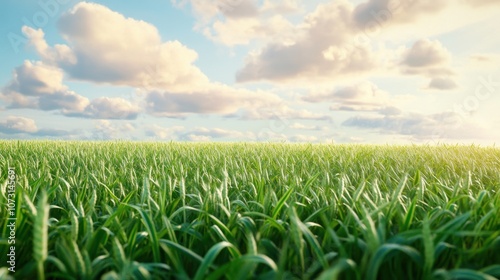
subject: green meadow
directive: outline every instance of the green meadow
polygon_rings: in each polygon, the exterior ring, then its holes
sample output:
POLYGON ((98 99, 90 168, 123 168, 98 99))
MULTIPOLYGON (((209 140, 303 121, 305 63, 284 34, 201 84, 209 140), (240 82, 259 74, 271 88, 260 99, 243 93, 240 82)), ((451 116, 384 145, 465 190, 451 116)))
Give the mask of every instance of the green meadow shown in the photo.
POLYGON ((0 279, 33 279, 383 279, 500 279, 500 149, 492 147, 466 146, 405 146, 219 143, 175 143, 20 141, 0 141, 1 226, 0 253, 0 279), (15 234, 15 273, 9 272, 10 235, 15 234), (9 198, 10 183, 9 166, 15 175, 15 193, 9 198), (14 198, 13 213, 8 208, 10 198, 14 198), (15 220, 15 231, 8 227, 15 220))

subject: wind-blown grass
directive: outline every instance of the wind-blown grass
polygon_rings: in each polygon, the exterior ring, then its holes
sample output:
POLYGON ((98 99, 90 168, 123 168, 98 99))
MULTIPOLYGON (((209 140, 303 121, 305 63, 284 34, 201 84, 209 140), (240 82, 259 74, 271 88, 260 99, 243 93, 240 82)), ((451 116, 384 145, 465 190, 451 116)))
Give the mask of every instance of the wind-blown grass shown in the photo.
MULTIPOLYGON (((16 246, 16 278, 81 279, 122 279, 126 277, 141 279, 245 279, 496 279, 500 274, 500 149, 471 146, 388 146, 285 144, 228 144, 21 141, 0 141, 0 205, 6 202, 7 167, 15 167, 18 178, 16 199, 20 209, 17 215, 16 246)), ((2 219, 1 253, 8 251, 6 221, 2 219)), ((6 266, 6 254, 0 256, 1 266, 6 266)), ((6 217, 5 207, 1 207, 1 218, 6 217)), ((6 273, 5 267, 0 270, 0 276, 6 273)))

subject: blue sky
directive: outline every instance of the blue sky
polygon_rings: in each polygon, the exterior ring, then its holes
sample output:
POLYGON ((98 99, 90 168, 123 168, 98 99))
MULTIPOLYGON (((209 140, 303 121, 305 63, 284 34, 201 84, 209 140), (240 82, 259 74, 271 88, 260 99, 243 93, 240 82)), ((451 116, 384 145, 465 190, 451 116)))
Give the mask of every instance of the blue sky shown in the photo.
POLYGON ((0 5, 0 59, 0 139, 118 139, 162 141, 263 141, 361 143, 474 143, 492 145, 500 141, 500 39, 497 19, 500 15, 500 0, 463 1, 441 0, 364 0, 359 1, 247 0, 96 1, 56 0, 25 1, 5 0, 0 5))

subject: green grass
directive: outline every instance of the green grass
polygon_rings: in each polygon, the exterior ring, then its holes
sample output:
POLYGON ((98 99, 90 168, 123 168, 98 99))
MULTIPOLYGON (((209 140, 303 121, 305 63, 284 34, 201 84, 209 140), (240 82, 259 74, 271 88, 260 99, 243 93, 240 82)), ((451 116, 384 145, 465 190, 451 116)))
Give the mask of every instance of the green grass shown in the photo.
MULTIPOLYGON (((471 146, 372 146, 350 145, 225 144, 94 142, 0 141, 1 229, 0 252, 7 252, 6 188, 8 167, 15 167, 17 179, 16 279, 170 279, 422 279, 495 279, 500 277, 500 149, 471 146)), ((0 278, 7 278, 7 255, 1 253, 0 278)))

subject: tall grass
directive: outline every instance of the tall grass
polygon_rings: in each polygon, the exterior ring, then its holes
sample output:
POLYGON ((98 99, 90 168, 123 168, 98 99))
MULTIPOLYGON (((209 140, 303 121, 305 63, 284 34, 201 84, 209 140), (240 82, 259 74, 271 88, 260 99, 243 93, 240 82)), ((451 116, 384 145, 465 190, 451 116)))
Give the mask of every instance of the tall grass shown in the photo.
MULTIPOLYGON (((364 146, 360 145, 222 144, 100 142, 0 141, 0 204, 6 204, 7 167, 15 167, 18 179, 16 200, 19 206, 16 235, 16 278, 81 279, 170 279, 243 279, 248 278, 271 279, 494 279, 500 276, 500 149, 471 146, 364 146)), ((5 207, 2 207, 0 252, 8 251, 5 207)), ((6 255, 2 253, 0 275, 6 275, 6 255)))

